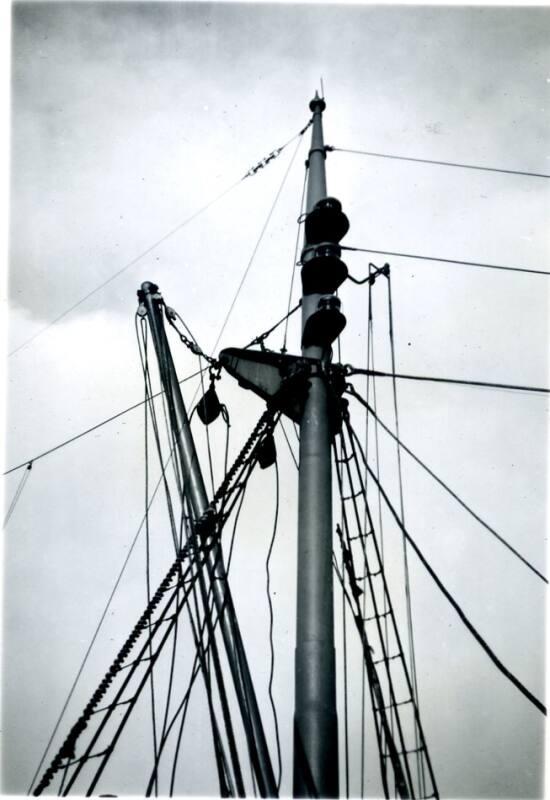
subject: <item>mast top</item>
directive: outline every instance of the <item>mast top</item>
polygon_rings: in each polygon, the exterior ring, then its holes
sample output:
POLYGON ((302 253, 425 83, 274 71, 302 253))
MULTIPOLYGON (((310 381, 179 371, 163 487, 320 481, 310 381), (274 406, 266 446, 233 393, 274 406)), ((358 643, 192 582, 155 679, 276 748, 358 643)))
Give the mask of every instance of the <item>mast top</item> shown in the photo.
POLYGON ((315 96, 310 102, 309 107, 312 112, 319 110, 321 112, 325 110, 326 106, 324 99, 319 97, 317 90, 315 96))

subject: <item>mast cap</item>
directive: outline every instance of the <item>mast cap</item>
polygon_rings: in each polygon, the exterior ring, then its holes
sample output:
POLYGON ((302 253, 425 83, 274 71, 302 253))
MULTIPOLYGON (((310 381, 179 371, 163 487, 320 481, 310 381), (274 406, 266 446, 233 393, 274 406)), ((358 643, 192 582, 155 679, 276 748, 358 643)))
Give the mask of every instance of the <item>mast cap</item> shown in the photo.
POLYGON ((315 96, 310 102, 309 107, 312 112, 319 110, 321 112, 325 110, 326 106, 324 99, 319 97, 317 90, 315 96))

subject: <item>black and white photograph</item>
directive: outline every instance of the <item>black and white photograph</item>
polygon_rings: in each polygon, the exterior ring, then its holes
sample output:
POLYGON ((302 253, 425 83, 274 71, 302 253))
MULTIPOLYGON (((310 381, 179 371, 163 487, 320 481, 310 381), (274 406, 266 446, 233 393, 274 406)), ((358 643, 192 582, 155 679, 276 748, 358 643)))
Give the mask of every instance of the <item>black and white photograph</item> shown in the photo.
POLYGON ((393 798, 417 800, 473 798, 542 799, 545 794, 550 293, 550 8, 546 6, 141 0, 15 0, 5 8, 5 208, 3 368, 2 749, 1 793, 8 796, 393 798))

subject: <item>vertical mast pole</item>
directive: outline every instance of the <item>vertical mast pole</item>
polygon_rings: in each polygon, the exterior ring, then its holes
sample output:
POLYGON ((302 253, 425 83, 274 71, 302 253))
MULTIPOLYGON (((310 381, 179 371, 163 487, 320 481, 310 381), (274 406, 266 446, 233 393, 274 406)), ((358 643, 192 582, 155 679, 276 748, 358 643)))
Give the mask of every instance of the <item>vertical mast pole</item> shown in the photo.
MULTIPOLYGON (((207 564, 214 602, 220 621, 220 626, 226 652, 245 729, 259 791, 261 797, 277 797, 278 791, 246 656, 234 608, 220 545, 216 543, 209 552, 207 564)), ((158 360, 161 379, 168 401, 168 409, 183 473, 185 495, 196 522, 208 508, 208 500, 186 410, 164 327, 162 312, 162 299, 157 286, 149 282, 144 282, 138 294, 146 309, 158 360)))
MULTIPOLYGON (((294 797, 337 797, 339 788, 333 606, 331 436, 327 386, 320 375, 312 375, 300 425, 297 593, 297 640, 295 656, 294 777, 294 797)), ((311 212, 318 201, 326 198, 325 157, 322 124, 322 114, 326 102, 316 94, 310 105, 313 115, 307 197, 307 213, 311 212)), ((318 307, 320 294, 304 293, 302 299, 302 327, 318 307)), ((302 355, 328 362, 330 358, 330 346, 308 345, 302 347, 302 355)), ((304 249, 309 245, 306 239, 304 249)))

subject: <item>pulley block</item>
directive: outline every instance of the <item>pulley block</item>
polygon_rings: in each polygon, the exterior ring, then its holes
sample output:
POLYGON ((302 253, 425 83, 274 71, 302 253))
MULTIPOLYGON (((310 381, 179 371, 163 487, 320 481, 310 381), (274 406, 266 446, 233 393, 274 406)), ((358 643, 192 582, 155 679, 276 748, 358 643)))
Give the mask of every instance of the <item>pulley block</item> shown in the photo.
POLYGON ((305 233, 307 244, 314 244, 327 241, 332 242, 339 242, 345 235, 349 228, 349 222, 347 217, 342 211, 341 203, 335 198, 327 197, 318 201, 310 213, 306 216, 305 223, 305 233))
POLYGON ((348 276, 347 265, 340 259, 341 249, 337 243, 323 242, 313 247, 306 249, 303 254, 301 275, 304 294, 329 294, 335 292, 348 276))
POLYGON ((274 438, 272 433, 268 433, 258 445, 257 450, 258 463, 261 469, 264 470, 268 468, 274 464, 276 460, 276 448, 274 438))
POLYGON ((221 412, 221 405, 215 389, 214 383, 212 383, 197 405, 197 414, 204 425, 208 425, 215 421, 221 412))
POLYGON ((340 300, 333 295, 328 295, 320 298, 317 310, 312 313, 308 318, 305 324, 302 337, 302 346, 305 348, 313 346, 326 347, 330 346, 336 339, 344 329, 346 324, 346 319, 340 310, 341 304, 340 300))

